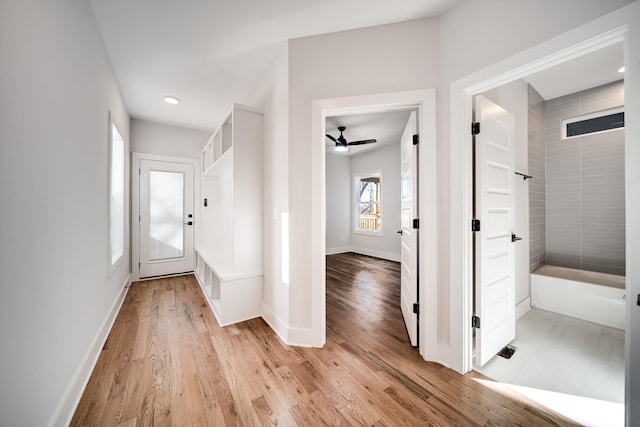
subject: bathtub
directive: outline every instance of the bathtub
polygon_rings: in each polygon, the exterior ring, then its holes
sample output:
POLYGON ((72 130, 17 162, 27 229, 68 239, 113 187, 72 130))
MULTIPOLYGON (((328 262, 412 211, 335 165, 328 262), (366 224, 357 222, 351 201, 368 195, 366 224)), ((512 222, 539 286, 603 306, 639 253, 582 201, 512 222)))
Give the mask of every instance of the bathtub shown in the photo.
POLYGON ((549 265, 545 265, 531 273, 531 306, 569 316, 620 329, 625 329, 626 308, 625 277, 616 275, 574 269, 549 265))

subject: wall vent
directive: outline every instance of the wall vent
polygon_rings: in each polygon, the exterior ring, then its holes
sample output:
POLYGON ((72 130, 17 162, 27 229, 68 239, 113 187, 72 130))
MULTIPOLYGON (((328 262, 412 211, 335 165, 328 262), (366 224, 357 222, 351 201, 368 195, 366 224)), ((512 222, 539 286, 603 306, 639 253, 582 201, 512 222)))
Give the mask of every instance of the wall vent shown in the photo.
POLYGON ((562 125, 563 139, 568 139, 585 135, 610 131, 618 129, 624 128, 624 107, 618 107, 610 109, 603 110, 588 114, 563 120, 562 125))

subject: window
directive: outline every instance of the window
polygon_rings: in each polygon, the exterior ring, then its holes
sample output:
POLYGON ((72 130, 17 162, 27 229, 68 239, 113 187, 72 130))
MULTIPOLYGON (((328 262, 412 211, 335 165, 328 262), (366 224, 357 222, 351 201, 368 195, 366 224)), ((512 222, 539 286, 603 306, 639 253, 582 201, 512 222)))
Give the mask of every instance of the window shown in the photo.
POLYGON ((611 109, 600 111, 585 115, 563 120, 563 138, 567 139, 583 135, 604 132, 617 129, 624 127, 624 115, 623 106, 611 109))
POLYGON ((110 259, 112 268, 124 256, 124 209, 125 189, 124 185, 125 177, 125 144, 115 125, 111 122, 110 185, 110 259))
POLYGON ((381 172, 380 171, 355 176, 354 181, 355 185, 354 189, 355 193, 355 231, 360 233, 381 235, 382 231, 381 222, 382 224, 381 199, 382 194, 381 183, 381 172))

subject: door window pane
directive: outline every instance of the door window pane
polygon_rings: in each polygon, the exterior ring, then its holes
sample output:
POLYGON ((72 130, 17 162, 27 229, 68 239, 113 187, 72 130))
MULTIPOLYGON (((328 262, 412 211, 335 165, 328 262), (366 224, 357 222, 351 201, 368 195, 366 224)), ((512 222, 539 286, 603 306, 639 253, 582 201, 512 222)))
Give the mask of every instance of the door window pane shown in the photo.
POLYGON ((149 224, 149 261, 165 260, 184 257, 184 174, 178 172, 150 171, 149 180, 150 213, 149 224))

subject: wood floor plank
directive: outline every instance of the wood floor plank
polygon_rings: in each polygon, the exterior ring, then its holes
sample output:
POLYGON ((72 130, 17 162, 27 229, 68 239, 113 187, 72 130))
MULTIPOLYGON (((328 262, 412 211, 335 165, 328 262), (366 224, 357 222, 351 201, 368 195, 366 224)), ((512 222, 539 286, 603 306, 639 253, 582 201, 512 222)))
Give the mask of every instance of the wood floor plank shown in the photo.
POLYGON ((572 426, 577 424, 509 390, 502 392, 486 385, 485 378, 476 373, 462 376, 438 364, 425 362, 409 342, 399 306, 399 263, 353 254, 327 256, 327 342, 323 349, 286 346, 261 318, 221 328, 217 323, 198 284, 192 275, 133 283, 71 422, 72 426, 262 426, 370 425, 379 426, 417 425, 451 426, 531 425, 572 426))

